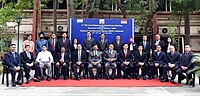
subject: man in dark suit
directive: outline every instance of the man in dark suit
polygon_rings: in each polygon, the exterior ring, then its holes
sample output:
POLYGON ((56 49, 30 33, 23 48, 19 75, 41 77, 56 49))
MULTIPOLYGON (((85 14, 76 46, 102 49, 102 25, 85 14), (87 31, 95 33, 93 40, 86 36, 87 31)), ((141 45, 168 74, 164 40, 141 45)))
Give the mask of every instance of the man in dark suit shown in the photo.
MULTIPOLYGON (((116 50, 118 54, 119 57, 119 55, 120 50, 124 49, 123 48, 123 44, 124 44, 122 40, 120 40, 120 35, 116 35, 116 40, 111 43, 114 45, 114 50, 116 50)), ((121 69, 120 65, 119 61, 120 62, 118 57, 117 64, 117 77, 120 78, 121 78, 121 69)))
POLYGON ((128 43, 129 49, 129 50, 133 55, 134 51, 138 50, 137 49, 137 45, 134 41, 134 37, 130 37, 129 44, 128 43))
MULTIPOLYGON (((83 48, 86 53, 86 58, 87 56, 86 62, 89 62, 88 57, 89 59, 89 55, 92 50, 94 45, 95 45, 95 42, 94 38, 91 37, 91 32, 88 31, 86 34, 86 37, 83 42, 83 48)), ((90 64, 86 63, 85 66, 85 73, 88 74, 88 65, 90 64)))
POLYGON ((184 73, 186 73, 187 79, 187 83, 185 84, 188 84, 190 79, 192 78, 192 76, 190 71, 193 67, 194 69, 194 64, 191 63, 191 60, 193 56, 193 52, 191 52, 191 49, 190 45, 185 45, 185 51, 180 57, 180 64, 179 69, 177 69, 176 73, 179 75, 181 80, 179 81, 181 81, 186 78, 185 75, 181 74, 184 73))
POLYGON ((48 51, 50 51, 55 60, 55 58, 56 52, 59 52, 57 46, 56 47, 58 40, 56 39, 56 35, 57 34, 53 33, 52 32, 51 37, 48 41, 48 51))
POLYGON ((29 84, 30 75, 29 72, 30 74, 30 69, 35 70, 35 73, 33 81, 36 82, 41 82, 38 80, 39 70, 40 70, 39 66, 35 63, 34 64, 34 59, 33 54, 34 53, 30 52, 30 45, 26 45, 25 47, 25 51, 21 53, 20 52, 21 65, 22 63, 24 68, 25 74, 25 78, 26 76, 27 82, 25 83, 29 84))
POLYGON ((176 74, 176 70, 180 67, 178 67, 180 63, 179 61, 180 59, 180 53, 175 51, 175 48, 172 44, 169 48, 170 52, 168 53, 167 54, 167 64, 164 66, 163 71, 163 82, 166 81, 168 81, 167 78, 168 80, 167 71, 170 70, 172 71, 172 76, 170 82, 174 84, 175 84, 175 81, 174 81, 176 74))
POLYGON ((93 70, 92 70, 95 66, 97 68, 96 77, 97 81, 99 78, 99 74, 100 76, 102 66, 101 65, 102 57, 101 53, 102 54, 99 50, 98 52, 98 47, 96 44, 93 48, 94 50, 90 52, 89 57, 89 62, 90 62, 88 66, 90 77, 91 79, 95 79, 94 78, 93 70))
POLYGON ((62 36, 62 38, 57 41, 57 45, 55 45, 59 48, 57 49, 60 53, 61 51, 61 47, 65 47, 66 52, 69 53, 71 52, 69 52, 70 50, 70 46, 71 48, 70 41, 67 37, 67 33, 63 33, 62 36))
POLYGON ((157 45, 156 50, 157 51, 153 53, 152 57, 152 61, 150 65, 150 79, 154 78, 154 74, 155 75, 158 73, 155 73, 155 69, 156 71, 158 67, 159 69, 159 73, 160 77, 159 75, 160 79, 161 80, 162 80, 163 72, 163 67, 166 63, 166 54, 165 53, 161 51, 161 46, 159 45, 157 45))
POLYGON ((124 44, 123 47, 123 51, 122 49, 119 53, 119 60, 121 64, 120 66, 124 74, 124 76, 122 77, 126 78, 131 79, 131 75, 134 73, 133 62, 133 57, 132 53, 128 50, 128 44, 124 44))
POLYGON ((148 70, 147 57, 147 55, 145 51, 143 51, 143 47, 141 45, 139 46, 138 47, 138 51, 135 51, 134 56, 135 59, 134 59, 136 63, 135 67, 136 79, 139 80, 140 79, 139 72, 139 68, 142 68, 142 72, 143 80, 146 80, 146 76, 148 73, 147 74, 148 70))
POLYGON ((165 47, 164 49, 165 45, 165 44, 163 40, 160 40, 160 35, 158 33, 156 36, 156 40, 153 42, 152 49, 155 53, 156 51, 156 46, 159 45, 161 46, 161 50, 164 52, 165 47))
POLYGON ((23 75, 21 74, 23 74, 23 70, 24 70, 20 61, 20 58, 19 53, 15 52, 16 48, 16 45, 15 44, 11 44, 10 47, 10 51, 8 52, 7 53, 5 57, 5 63, 8 67, 8 69, 11 73, 12 79, 12 86, 14 87, 17 85, 15 84, 20 85, 22 84, 21 80, 23 75), (17 71, 19 73, 17 79, 17 81, 15 81, 15 77, 17 71))
POLYGON ((82 50, 82 48, 81 44, 78 44, 77 48, 78 46, 78 50, 74 51, 74 53, 72 55, 73 59, 72 57, 72 62, 73 66, 72 66, 75 77, 75 80, 80 80, 80 78, 81 74, 84 69, 85 64, 86 60, 86 55, 85 51, 82 50), (77 67, 79 66, 80 68, 78 73, 77 71, 77 67))
POLYGON ((151 58, 150 57, 150 43, 151 42, 147 41, 147 35, 143 35, 143 38, 142 36, 143 41, 142 41, 138 44, 143 47, 143 51, 147 53, 147 59, 151 58))
POLYGON ((98 42, 96 43, 99 49, 99 51, 104 52, 108 49, 108 41, 109 40, 105 39, 105 36, 103 32, 100 36, 100 40, 96 41, 98 42))
POLYGON ((109 50, 106 51, 104 56, 103 57, 106 62, 105 66, 106 72, 106 78, 107 80, 110 79, 114 80, 116 72, 116 67, 117 67, 116 63, 117 57, 117 51, 113 50, 114 49, 114 45, 112 44, 109 45, 109 50), (110 67, 112 70, 112 75, 109 75, 109 71, 110 67))
POLYGON ((61 52, 57 53, 56 57, 55 58, 55 70, 54 68, 55 74, 55 80, 59 79, 60 76, 59 73, 60 70, 59 70, 61 66, 61 72, 63 75, 65 81, 69 76, 69 64, 70 58, 69 57, 69 53, 67 53, 65 47, 61 47, 61 52))

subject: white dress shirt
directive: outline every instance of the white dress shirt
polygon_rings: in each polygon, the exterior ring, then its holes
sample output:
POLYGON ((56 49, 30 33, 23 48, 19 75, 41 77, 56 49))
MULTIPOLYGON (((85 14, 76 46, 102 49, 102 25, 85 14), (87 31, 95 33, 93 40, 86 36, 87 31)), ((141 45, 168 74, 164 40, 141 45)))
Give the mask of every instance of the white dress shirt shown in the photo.
POLYGON ((36 60, 36 61, 40 63, 43 62, 47 62, 50 61, 48 62, 53 63, 53 58, 52 54, 48 51, 44 51, 46 52, 42 51, 40 52, 39 52, 37 57, 36 60))

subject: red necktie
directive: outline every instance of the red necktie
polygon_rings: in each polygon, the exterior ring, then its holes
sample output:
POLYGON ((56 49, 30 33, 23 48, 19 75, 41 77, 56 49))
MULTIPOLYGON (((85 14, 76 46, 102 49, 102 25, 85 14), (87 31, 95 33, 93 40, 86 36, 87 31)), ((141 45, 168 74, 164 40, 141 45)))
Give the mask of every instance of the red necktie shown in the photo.
POLYGON ((52 39, 52 51, 54 51, 54 39, 52 39))

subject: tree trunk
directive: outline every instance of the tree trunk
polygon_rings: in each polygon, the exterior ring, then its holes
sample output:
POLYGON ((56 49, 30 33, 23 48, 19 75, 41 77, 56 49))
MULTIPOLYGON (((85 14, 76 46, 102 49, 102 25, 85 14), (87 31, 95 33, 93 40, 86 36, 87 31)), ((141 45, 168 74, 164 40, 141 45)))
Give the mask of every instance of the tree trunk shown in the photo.
POLYGON ((147 30, 151 21, 153 17, 156 13, 156 12, 157 11, 153 12, 149 15, 147 20, 146 20, 144 28, 144 32, 147 33, 147 30))
POLYGON ((180 30, 182 18, 183 15, 180 15, 179 17, 178 30, 178 52, 180 52, 180 32, 181 34, 180 30))
POLYGON ((57 12, 57 6, 58 0, 53 0, 53 29, 54 27, 53 32, 56 33, 57 33, 57 14, 56 16, 57 12))
POLYGON ((122 13, 123 14, 123 18, 126 19, 126 12, 125 8, 122 7, 121 0, 117 0, 117 3, 118 7, 122 13))
POLYGON ((184 14, 185 27, 185 44, 190 44, 190 18, 189 13, 185 15, 184 14))

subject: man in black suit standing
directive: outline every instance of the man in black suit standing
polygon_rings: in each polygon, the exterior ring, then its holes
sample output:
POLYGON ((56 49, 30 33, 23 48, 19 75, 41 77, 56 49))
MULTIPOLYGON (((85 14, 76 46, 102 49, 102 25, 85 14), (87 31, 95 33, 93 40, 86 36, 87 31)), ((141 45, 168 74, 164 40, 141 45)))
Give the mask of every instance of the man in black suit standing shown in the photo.
POLYGON ((21 53, 20 52, 21 65, 22 63, 24 68, 25 74, 25 78, 26 76, 27 82, 25 83, 29 84, 30 75, 29 72, 30 74, 30 69, 35 70, 35 73, 33 81, 36 82, 41 82, 38 80, 39 70, 40 70, 39 66, 35 63, 34 64, 34 59, 33 54, 34 53, 30 52, 30 45, 25 45, 25 51, 21 53))
POLYGON ((85 69, 85 73, 88 74, 88 67, 89 63, 88 65, 89 62, 88 57, 89 59, 89 54, 92 50, 94 45, 95 45, 95 41, 94 38, 91 37, 91 33, 89 30, 86 34, 86 37, 83 42, 83 48, 86 53, 86 58, 87 56, 86 60, 85 69))
POLYGON ((156 52, 156 49, 159 44, 161 46, 161 50, 164 52, 165 47, 164 49, 165 45, 165 44, 163 40, 160 40, 160 35, 158 33, 156 36, 156 39, 153 43, 152 48, 153 52, 156 52))
POLYGON ((57 49, 60 53, 61 51, 61 47, 65 47, 66 52, 69 53, 71 52, 69 52, 70 50, 70 46, 71 48, 70 41, 67 37, 67 33, 63 33, 62 36, 62 38, 58 40, 57 45, 55 45, 59 48, 57 49))
POLYGON ((129 44, 128 43, 129 49, 129 50, 133 55, 134 51, 138 50, 137 49, 137 45, 134 41, 134 37, 130 37, 129 44))
POLYGON ((187 78, 187 83, 185 84, 188 84, 190 79, 192 78, 192 76, 190 71, 193 67, 194 69, 194 65, 195 64, 191 63, 191 60, 193 56, 193 52, 191 52, 191 46, 189 45, 185 45, 185 51, 180 57, 180 63, 179 70, 178 68, 176 72, 180 77, 180 82, 184 79, 186 78, 185 75, 181 74, 184 73, 186 73, 187 78))
POLYGON ((72 66, 75 77, 75 80, 80 80, 80 78, 81 74, 84 69, 85 64, 86 60, 86 55, 85 51, 82 50, 82 45, 80 44, 78 44, 77 48, 78 46, 78 50, 74 51, 74 53, 72 55, 73 59, 72 57, 72 62, 73 66, 72 66), (77 67, 79 66, 80 68, 78 73, 77 71, 77 67))
MULTIPOLYGON (((118 54, 118 56, 119 58, 119 53, 121 49, 122 51, 123 47, 123 43, 124 44, 122 40, 120 40, 120 35, 116 35, 116 40, 111 43, 114 45, 114 50, 116 50, 118 54)), ((120 63, 119 59, 118 57, 117 63, 117 77, 120 78, 121 78, 121 69, 120 65, 119 61, 120 63)))
POLYGON ((93 51, 90 52, 89 57, 90 58, 88 58, 90 63, 89 63, 88 67, 91 80, 92 79, 94 79, 94 76, 92 68, 96 67, 97 68, 96 77, 97 81, 99 78, 99 74, 100 76, 102 66, 101 65, 102 57, 101 53, 102 54, 99 50, 98 52, 98 48, 96 44, 93 48, 93 51))
POLYGON ((135 59, 134 59, 136 63, 135 67, 136 79, 139 80, 140 79, 139 72, 139 68, 142 68, 142 72, 143 80, 146 80, 146 76, 148 73, 147 74, 148 70, 147 57, 147 55, 145 51, 143 51, 143 47, 141 45, 137 47, 139 48, 137 49, 139 50, 135 51, 134 56, 135 59))
POLYGON ((103 57, 106 62, 105 66, 106 72, 106 78, 107 80, 110 79, 114 80, 116 72, 116 67, 117 67, 116 63, 117 57, 117 51, 113 50, 114 49, 114 45, 112 44, 109 45, 109 50, 106 51, 104 56, 103 57), (112 75, 109 75, 109 71, 110 67, 112 70, 112 75))
POLYGON ((167 64, 164 66, 163 71, 163 81, 162 79, 163 82, 168 81, 167 78, 168 80, 167 71, 170 70, 172 71, 172 76, 170 82, 174 84, 175 84, 175 81, 174 81, 176 74, 176 70, 180 67, 178 67, 180 63, 179 61, 180 59, 180 53, 175 51, 175 48, 172 44, 169 48, 170 52, 168 53, 167 54, 167 64))
POLYGON ((51 37, 48 41, 48 51, 50 51, 54 59, 55 59, 56 52, 58 52, 61 50, 58 51, 58 49, 56 45, 57 45, 58 40, 56 39, 56 35, 57 34, 53 33, 52 32, 51 37))
POLYGON ((56 57, 55 58, 55 70, 54 68, 55 74, 55 80, 59 79, 60 76, 59 73, 60 70, 59 70, 61 66, 61 72, 63 75, 65 81, 69 76, 69 64, 70 58, 69 57, 69 53, 67 53, 65 47, 61 47, 61 52, 57 53, 56 57))
POLYGON ((161 46, 159 45, 157 45, 156 50, 157 51, 153 53, 152 58, 152 63, 150 65, 150 79, 154 78, 154 74, 155 75, 158 73, 155 73, 155 69, 156 71, 158 67, 159 69, 159 73, 160 77, 159 75, 160 79, 161 80, 162 80, 163 74, 163 67, 166 63, 166 54, 165 53, 161 51, 161 46))
POLYGON ((150 57, 150 43, 151 42, 147 41, 147 35, 143 35, 142 39, 144 39, 138 44, 143 47, 143 51, 147 53, 148 58, 147 59, 151 58, 150 57))
POLYGON ((16 46, 15 44, 11 44, 10 47, 10 51, 8 52, 7 53, 5 57, 5 63, 8 67, 8 69, 11 73, 12 78, 11 83, 12 81, 12 86, 14 87, 17 85, 15 84, 20 85, 23 83, 21 81, 22 79, 24 67, 23 69, 22 65, 20 61, 20 58, 19 53, 16 52, 15 49, 16 51, 16 46), (17 81, 15 81, 15 77, 17 71, 19 73, 17 79, 17 81))
POLYGON ((128 50, 128 44, 124 44, 123 47, 123 51, 122 49, 119 53, 119 60, 121 64, 120 66, 122 71, 123 71, 124 75, 124 79, 125 78, 131 79, 131 75, 134 73, 133 62, 133 57, 132 53, 128 50))

